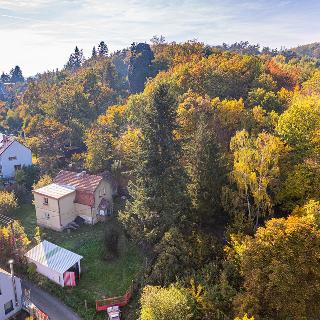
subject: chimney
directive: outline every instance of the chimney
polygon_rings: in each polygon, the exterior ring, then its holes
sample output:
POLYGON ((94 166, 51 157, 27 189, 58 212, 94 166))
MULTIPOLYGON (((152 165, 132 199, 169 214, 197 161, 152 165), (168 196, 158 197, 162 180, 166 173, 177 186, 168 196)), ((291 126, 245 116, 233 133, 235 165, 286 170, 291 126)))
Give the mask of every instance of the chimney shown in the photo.
POLYGON ((15 306, 18 306, 19 304, 17 294, 16 282, 15 280, 13 264, 14 264, 14 260, 12 259, 11 258, 8 262, 10 266, 11 276, 12 283, 13 287, 15 302, 15 306))
POLYGON ((83 177, 86 173, 86 171, 82 171, 76 175, 78 176, 76 177, 83 177))

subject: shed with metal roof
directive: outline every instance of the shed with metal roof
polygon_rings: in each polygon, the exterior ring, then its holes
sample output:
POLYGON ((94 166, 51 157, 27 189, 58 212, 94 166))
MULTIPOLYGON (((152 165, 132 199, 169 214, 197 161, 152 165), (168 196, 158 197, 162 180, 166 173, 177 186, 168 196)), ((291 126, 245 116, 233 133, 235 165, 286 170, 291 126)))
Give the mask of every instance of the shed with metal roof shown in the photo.
POLYGON ((66 286, 66 275, 74 272, 75 280, 79 280, 81 271, 80 261, 83 257, 73 252, 52 243, 46 240, 44 240, 29 251, 25 255, 29 263, 36 264, 37 272, 45 276, 49 279, 62 286, 66 286))

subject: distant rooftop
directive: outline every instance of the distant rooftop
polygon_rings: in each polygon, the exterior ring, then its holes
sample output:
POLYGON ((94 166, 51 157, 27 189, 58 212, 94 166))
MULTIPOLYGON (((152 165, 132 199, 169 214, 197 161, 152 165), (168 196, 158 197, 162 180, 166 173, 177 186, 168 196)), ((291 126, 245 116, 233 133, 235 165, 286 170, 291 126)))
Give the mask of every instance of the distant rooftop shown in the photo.
POLYGON ((54 183, 48 185, 35 190, 32 192, 36 193, 56 199, 59 199, 67 195, 75 192, 75 188, 68 186, 61 185, 54 183))
POLYGON ((0 154, 2 154, 15 140, 13 136, 10 136, 0 133, 0 154))

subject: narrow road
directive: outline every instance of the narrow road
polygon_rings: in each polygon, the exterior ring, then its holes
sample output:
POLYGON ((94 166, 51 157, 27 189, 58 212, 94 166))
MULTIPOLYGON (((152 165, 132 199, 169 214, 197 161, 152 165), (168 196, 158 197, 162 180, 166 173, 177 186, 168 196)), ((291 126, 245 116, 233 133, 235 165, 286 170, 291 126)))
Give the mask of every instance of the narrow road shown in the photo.
POLYGON ((81 318, 62 302, 58 299, 45 291, 34 285, 28 281, 22 280, 22 289, 30 289, 31 297, 31 301, 40 309, 48 315, 50 320, 81 320, 81 318))

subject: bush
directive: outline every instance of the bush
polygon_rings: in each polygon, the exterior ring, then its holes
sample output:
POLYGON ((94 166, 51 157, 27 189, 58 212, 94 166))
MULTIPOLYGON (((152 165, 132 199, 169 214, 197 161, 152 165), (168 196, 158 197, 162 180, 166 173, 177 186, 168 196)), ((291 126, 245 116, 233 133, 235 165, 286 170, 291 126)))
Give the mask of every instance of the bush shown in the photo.
POLYGON ((120 234, 118 229, 115 227, 109 227, 111 228, 107 228, 105 234, 105 246, 106 250, 105 259, 107 260, 111 260, 119 256, 119 249, 118 247, 120 234))
POLYGON ((53 180, 52 180, 51 176, 50 176, 46 174, 42 176, 41 176, 39 180, 35 183, 34 183, 32 187, 33 189, 34 190, 42 187, 52 183, 53 180))
POLYGON ((27 190, 31 192, 32 186, 39 178, 40 170, 38 166, 32 165, 30 166, 25 166, 23 167, 19 170, 17 170, 15 177, 16 182, 20 185, 24 185, 27 190))
POLYGON ((166 288, 155 286, 146 286, 143 290, 140 302, 141 302, 141 315, 140 313, 141 320, 181 320, 194 319, 194 302, 189 292, 185 289, 172 285, 170 287, 166 288))
POLYGON ((17 200, 14 193, 13 192, 1 191, 0 192, 0 214, 5 215, 10 215, 10 214, 13 210, 17 208, 17 200))

